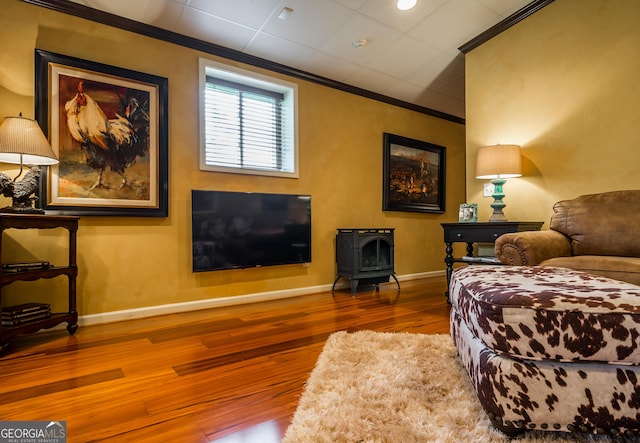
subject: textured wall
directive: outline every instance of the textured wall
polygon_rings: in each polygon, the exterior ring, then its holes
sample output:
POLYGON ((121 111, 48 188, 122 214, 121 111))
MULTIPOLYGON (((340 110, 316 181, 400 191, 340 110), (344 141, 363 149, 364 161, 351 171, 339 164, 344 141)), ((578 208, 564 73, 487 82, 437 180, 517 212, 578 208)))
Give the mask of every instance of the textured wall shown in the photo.
POLYGON ((637 51, 640 46, 640 3, 635 0, 557 0, 532 16, 472 51, 466 55, 467 157, 467 201, 480 203, 480 220, 486 220, 490 214, 491 198, 482 198, 482 184, 487 181, 474 179, 476 149, 481 146, 493 144, 518 144, 522 146, 524 177, 510 180, 504 186, 507 217, 513 220, 539 220, 548 222, 555 201, 584 194, 623 189, 639 189, 640 185, 637 169, 640 162, 640 136, 638 116, 640 58, 637 51))
MULTIPOLYGON (((22 113, 33 118, 34 48, 41 49, 162 76, 169 78, 169 161, 170 215, 167 219, 108 217, 83 217, 80 223, 78 251, 80 270, 78 283, 80 315, 221 297, 302 288, 331 284, 335 276, 334 238, 337 227, 396 227, 396 272, 401 275, 443 270, 444 252, 440 222, 457 220, 457 209, 465 194, 464 172, 465 164, 464 126, 288 77, 299 85, 300 176, 298 180, 205 172, 198 170, 198 128, 196 115, 198 106, 198 58, 206 54, 22 3, 17 0, 5 0, 0 18, 0 117, 22 113), (283 193, 307 193, 312 195, 313 259, 310 267, 288 266, 192 274, 191 266, 190 192, 192 188, 283 193), (447 215, 382 212, 382 132, 389 132, 447 146, 447 215)), ((3 254, 23 257, 59 255, 64 259, 64 241, 55 233, 26 233, 11 234, 3 254)), ((9 303, 31 300, 54 289, 56 306, 64 306, 64 280, 6 287, 9 303)))

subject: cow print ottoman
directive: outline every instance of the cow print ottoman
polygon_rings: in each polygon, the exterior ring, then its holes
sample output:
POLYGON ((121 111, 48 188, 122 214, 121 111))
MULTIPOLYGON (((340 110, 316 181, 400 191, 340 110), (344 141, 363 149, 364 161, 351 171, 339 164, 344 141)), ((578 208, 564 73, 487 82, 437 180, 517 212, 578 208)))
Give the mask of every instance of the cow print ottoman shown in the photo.
POLYGON ((626 436, 640 436, 640 286, 564 268, 511 266, 474 266, 456 268, 451 279, 450 296, 452 306, 450 319, 451 333, 463 364, 466 368, 481 404, 494 426, 506 433, 513 434, 529 429, 572 432, 603 433, 626 436))

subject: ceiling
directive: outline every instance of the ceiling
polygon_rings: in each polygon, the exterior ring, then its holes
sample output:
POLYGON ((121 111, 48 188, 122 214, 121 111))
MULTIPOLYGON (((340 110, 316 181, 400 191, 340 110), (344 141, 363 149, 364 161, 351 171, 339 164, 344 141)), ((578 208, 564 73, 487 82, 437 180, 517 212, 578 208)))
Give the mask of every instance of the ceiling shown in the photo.
POLYGON ((221 46, 352 86, 460 118, 465 116, 464 71, 464 55, 459 52, 459 47, 527 5, 532 0, 419 0, 413 9, 404 12, 396 8, 396 0, 70 0, 79 4, 221 46), (282 11, 289 12, 287 17, 281 18, 282 11), (365 39, 360 47, 353 43, 365 39))

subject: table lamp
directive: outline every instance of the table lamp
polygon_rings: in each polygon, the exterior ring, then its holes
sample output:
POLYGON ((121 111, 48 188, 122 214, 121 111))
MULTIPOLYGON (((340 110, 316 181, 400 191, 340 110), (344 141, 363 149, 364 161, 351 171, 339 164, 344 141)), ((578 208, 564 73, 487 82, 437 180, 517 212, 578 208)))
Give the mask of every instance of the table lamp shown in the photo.
POLYGON ((0 162, 20 165, 20 170, 17 176, 13 179, 0 172, 0 193, 6 197, 12 197, 12 205, 0 209, 0 213, 21 213, 44 214, 44 210, 34 207, 34 203, 37 199, 40 177, 40 169, 37 165, 51 165, 59 163, 57 157, 44 134, 36 121, 25 117, 20 113, 19 117, 12 116, 6 117, 0 126, 0 162), (22 174, 24 165, 30 165, 29 169, 20 181, 15 182, 22 174))
POLYGON ((492 196, 495 201, 490 205, 494 210, 488 222, 501 222, 508 221, 502 209, 507 205, 501 200, 506 196, 503 192, 503 186, 508 178, 518 177, 522 175, 521 170, 521 159, 520 146, 516 145, 496 145, 478 148, 476 159, 476 179, 491 179, 494 189, 492 196))

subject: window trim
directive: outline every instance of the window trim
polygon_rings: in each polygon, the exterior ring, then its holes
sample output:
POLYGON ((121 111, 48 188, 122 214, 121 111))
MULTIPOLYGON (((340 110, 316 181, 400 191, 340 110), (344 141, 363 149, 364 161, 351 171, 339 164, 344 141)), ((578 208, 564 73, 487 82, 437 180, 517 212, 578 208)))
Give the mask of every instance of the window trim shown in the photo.
POLYGON ((199 162, 200 170, 207 171, 292 178, 299 178, 298 122, 297 84, 273 77, 203 58, 199 58, 199 130, 200 134, 199 151, 199 162), (290 162, 292 171, 281 171, 240 167, 239 168, 209 165, 206 162, 205 100, 206 76, 213 76, 224 80, 249 86, 281 93, 285 96, 287 117, 283 117, 283 125, 287 125, 287 130, 292 132, 290 151, 293 157, 290 162))

